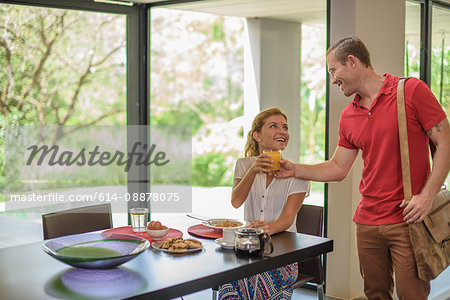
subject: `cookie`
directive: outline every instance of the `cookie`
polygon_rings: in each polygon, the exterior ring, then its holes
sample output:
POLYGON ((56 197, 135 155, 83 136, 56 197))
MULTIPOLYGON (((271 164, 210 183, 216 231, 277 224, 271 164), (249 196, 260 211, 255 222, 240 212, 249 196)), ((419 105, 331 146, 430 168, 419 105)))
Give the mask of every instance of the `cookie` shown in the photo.
POLYGON ((166 241, 161 244, 160 243, 160 248, 167 249, 172 245, 172 241, 171 243, 168 239, 168 241, 166 241))
POLYGON ((172 244, 171 248, 172 247, 173 247, 177 249, 185 249, 189 246, 184 242, 179 242, 172 244))
POLYGON ((187 248, 176 248, 172 246, 168 248, 168 250, 173 253, 183 253, 187 252, 187 248))
POLYGON ((159 245, 160 248, 169 250, 172 253, 183 253, 187 252, 188 249, 197 249, 202 248, 202 243, 199 241, 195 239, 188 239, 184 240, 181 238, 170 238, 159 245))
POLYGON ((198 241, 186 240, 184 242, 188 247, 189 248, 194 249, 199 248, 203 247, 202 246, 201 242, 198 241))
POLYGON ((198 243, 202 243, 200 241, 192 238, 188 238, 190 239, 186 239, 183 241, 190 241, 198 243))

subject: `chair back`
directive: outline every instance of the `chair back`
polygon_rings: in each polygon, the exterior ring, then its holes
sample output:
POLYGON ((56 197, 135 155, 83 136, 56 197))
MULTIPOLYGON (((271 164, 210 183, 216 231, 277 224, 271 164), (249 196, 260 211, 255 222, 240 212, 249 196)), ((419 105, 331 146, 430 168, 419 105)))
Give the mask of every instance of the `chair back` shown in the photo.
MULTIPOLYGON (((319 206, 307 205, 302 205, 302 206, 297 215, 297 222, 296 220, 297 232, 300 233, 307 234, 317 236, 322 236, 323 230, 323 214, 324 208, 319 206)), ((322 284, 324 279, 323 273, 322 260, 321 256, 317 256, 312 258, 305 261, 299 262, 299 280, 301 279, 301 275, 309 275, 315 278, 311 280, 307 280, 318 284, 322 284)))
POLYGON ((317 236, 322 236, 323 228, 323 213, 324 209, 323 207, 304 204, 301 208, 297 214, 297 218, 296 222, 297 232, 300 233, 312 235, 317 236))
POLYGON ((72 234, 76 234, 104 229, 112 228, 112 224, 111 205, 109 204, 102 204, 98 205, 81 207, 42 215, 43 230, 44 240, 72 234))

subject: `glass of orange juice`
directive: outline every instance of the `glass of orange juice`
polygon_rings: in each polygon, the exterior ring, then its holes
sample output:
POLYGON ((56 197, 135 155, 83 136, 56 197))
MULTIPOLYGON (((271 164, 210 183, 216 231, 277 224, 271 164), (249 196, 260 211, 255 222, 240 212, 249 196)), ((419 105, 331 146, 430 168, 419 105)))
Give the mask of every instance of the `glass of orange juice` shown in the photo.
POLYGON ((270 168, 270 172, 278 172, 280 169, 280 164, 279 162, 282 157, 281 154, 281 150, 268 149, 264 149, 263 152, 263 153, 268 154, 273 161, 273 166, 270 168))

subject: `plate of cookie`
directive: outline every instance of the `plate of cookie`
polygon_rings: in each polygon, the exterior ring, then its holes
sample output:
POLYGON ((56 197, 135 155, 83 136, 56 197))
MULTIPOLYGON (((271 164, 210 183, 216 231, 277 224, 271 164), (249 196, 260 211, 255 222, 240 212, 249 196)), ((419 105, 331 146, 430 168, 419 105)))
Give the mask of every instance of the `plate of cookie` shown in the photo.
POLYGON ((158 242, 153 242, 151 245, 154 249, 168 253, 177 254, 189 253, 199 251, 203 249, 203 246, 201 242, 195 239, 170 238, 170 239, 164 241, 158 242))

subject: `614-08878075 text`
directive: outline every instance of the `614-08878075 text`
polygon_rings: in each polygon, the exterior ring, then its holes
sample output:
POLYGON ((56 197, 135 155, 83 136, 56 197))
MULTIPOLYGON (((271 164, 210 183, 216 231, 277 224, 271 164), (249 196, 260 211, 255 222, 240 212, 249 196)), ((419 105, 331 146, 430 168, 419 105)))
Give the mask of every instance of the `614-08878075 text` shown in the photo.
POLYGON ((162 193, 154 193, 148 192, 146 193, 126 193, 122 196, 117 193, 100 193, 99 198, 100 201, 116 201, 120 200, 133 201, 147 201, 174 202, 178 202, 180 199, 180 193, 172 193, 168 192, 162 193))

